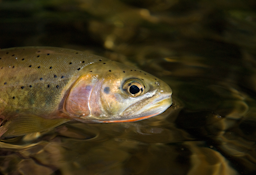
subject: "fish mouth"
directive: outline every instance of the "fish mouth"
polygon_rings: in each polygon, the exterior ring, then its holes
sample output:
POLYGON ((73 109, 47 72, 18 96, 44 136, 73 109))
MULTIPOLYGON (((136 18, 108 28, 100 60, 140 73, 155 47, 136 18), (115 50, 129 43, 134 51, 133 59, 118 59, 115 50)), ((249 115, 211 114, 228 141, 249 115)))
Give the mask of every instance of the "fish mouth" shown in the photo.
POLYGON ((155 93, 152 97, 148 97, 144 98, 137 102, 127 107, 119 116, 119 117, 111 119, 100 120, 97 122, 104 123, 110 123, 129 122, 133 122, 143 120, 160 114, 164 112, 167 108, 171 106, 172 102, 172 98, 171 97, 172 93, 163 93, 159 94, 155 93))

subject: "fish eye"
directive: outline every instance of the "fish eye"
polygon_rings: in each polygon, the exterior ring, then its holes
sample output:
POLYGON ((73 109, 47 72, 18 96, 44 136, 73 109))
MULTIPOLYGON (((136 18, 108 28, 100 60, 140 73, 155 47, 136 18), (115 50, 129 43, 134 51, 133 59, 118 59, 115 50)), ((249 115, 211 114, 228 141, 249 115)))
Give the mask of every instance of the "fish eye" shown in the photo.
POLYGON ((136 79, 132 80, 131 79, 127 81, 126 81, 123 86, 123 88, 130 96, 135 97, 139 96, 140 95, 144 92, 144 87, 143 83, 136 79))

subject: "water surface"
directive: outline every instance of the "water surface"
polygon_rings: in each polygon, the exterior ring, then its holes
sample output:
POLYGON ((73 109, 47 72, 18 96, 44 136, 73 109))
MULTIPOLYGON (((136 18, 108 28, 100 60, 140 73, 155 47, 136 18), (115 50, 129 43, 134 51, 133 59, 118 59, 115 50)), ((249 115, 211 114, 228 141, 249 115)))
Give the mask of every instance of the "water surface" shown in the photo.
POLYGON ((24 0, 17 0, 13 1, 4 0, 0 2, 0 48, 37 45, 67 47, 97 54, 140 68, 157 76, 167 82, 173 90, 174 105, 161 115, 142 121, 131 123, 99 124, 87 124, 72 122, 60 126, 46 133, 38 133, 16 138, 2 140, 6 145, 0 149, 0 174, 58 174, 68 175, 72 174, 137 175, 153 175, 157 174, 166 175, 196 175, 200 174, 249 175, 256 173, 256 155, 255 151, 256 131, 256 62, 255 9, 256 5, 254 1, 199 1, 174 0, 162 1, 133 0, 65 1, 40 1, 32 2, 24 0))

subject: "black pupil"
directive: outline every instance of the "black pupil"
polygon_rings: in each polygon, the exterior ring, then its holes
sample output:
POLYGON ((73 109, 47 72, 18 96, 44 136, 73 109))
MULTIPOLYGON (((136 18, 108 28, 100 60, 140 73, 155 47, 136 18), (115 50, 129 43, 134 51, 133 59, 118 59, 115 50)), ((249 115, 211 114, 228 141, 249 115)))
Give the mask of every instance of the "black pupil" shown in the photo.
POLYGON ((131 94, 136 94, 140 92, 140 89, 137 87, 139 86, 133 85, 131 86, 130 86, 129 90, 131 94))

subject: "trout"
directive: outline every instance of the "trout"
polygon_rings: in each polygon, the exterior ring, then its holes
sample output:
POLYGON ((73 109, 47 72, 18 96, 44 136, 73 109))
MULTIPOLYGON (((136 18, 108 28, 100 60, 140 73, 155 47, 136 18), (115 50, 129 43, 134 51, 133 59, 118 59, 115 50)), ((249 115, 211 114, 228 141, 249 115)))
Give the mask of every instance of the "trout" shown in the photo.
POLYGON ((0 136, 8 137, 19 136, 35 132, 40 132, 57 126, 68 121, 75 120, 86 123, 101 123, 132 122, 146 119, 164 112, 172 103, 172 90, 168 85, 159 79, 141 70, 98 56, 79 51, 69 49, 49 47, 23 47, 19 48, 0 49, 0 110, 0 136))

